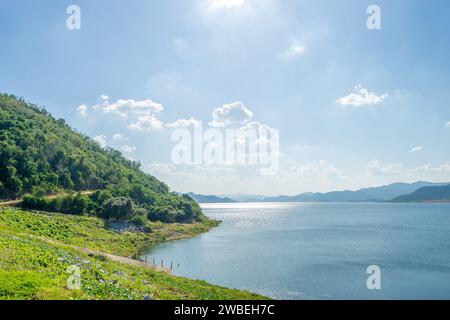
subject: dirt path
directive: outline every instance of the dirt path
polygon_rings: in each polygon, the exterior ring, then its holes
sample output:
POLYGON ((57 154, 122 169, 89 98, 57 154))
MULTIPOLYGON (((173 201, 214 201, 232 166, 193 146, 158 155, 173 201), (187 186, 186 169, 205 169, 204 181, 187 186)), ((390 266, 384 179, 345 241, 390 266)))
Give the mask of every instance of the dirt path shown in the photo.
POLYGON ((0 207, 5 206, 14 206, 21 203, 24 200, 20 199, 18 200, 13 200, 5 202, 0 202, 0 207))
POLYGON ((152 264, 146 263, 142 261, 128 258, 107 253, 100 251, 92 250, 88 248, 84 248, 71 245, 67 244, 54 240, 25 233, 20 233, 20 235, 28 237, 33 239, 37 239, 53 245, 64 246, 68 247, 77 251, 79 251, 89 255, 93 255, 102 256, 112 261, 126 264, 154 270, 170 274, 171 270, 168 268, 157 266, 153 266, 152 264))

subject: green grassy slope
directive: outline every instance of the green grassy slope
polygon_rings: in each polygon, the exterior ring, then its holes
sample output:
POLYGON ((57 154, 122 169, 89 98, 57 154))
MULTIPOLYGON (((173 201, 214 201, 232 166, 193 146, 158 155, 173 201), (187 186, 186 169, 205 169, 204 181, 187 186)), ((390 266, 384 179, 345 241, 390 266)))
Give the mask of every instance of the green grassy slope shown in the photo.
POLYGON ((192 235, 202 231, 210 226, 180 225, 160 224, 159 229, 155 225, 155 232, 149 235, 128 233, 122 234, 105 229, 102 219, 54 214, 31 213, 9 208, 0 209, 0 299, 129 299, 140 300, 145 298, 160 299, 216 299, 220 300, 251 299, 263 299, 264 297, 254 294, 212 285, 205 282, 177 277, 151 269, 113 261, 100 255, 89 255, 72 246, 86 246, 90 248, 115 253, 130 254, 135 251, 136 246, 147 241, 158 242, 189 233, 182 229, 187 227, 192 235), (67 290, 67 266, 78 265, 81 270, 81 290, 67 290), (98 237, 104 238, 103 242, 98 242, 98 237))
POLYGON ((10 208, 0 208, 0 226, 7 227, 10 231, 35 235, 62 242, 66 244, 98 250, 108 253, 124 256, 132 256, 136 253, 136 249, 146 245, 156 244, 168 241, 191 237, 206 232, 211 228, 217 225, 217 222, 208 220, 202 222, 191 224, 167 224, 159 222, 149 223, 152 229, 150 233, 134 232, 129 232, 119 233, 114 231, 107 227, 111 222, 106 220, 94 217, 66 215, 57 213, 37 212, 26 211, 10 208))

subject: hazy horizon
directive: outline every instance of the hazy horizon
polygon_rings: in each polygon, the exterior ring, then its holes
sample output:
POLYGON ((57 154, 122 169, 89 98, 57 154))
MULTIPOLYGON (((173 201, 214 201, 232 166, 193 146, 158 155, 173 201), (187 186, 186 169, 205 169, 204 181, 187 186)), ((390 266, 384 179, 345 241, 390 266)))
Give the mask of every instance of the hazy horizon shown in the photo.
POLYGON ((227 197, 231 197, 229 198, 242 196, 249 197, 265 197, 288 196, 294 196, 305 193, 327 193, 331 192, 354 191, 358 191, 364 189, 377 188, 389 186, 393 184, 405 183, 406 184, 411 184, 423 182, 427 183, 440 184, 450 184, 450 182, 446 182, 426 181, 418 180, 420 181, 416 181, 409 183, 400 181, 384 185, 376 185, 364 187, 356 189, 342 189, 338 190, 320 191, 309 191, 297 193, 287 194, 263 194, 241 193, 237 193, 215 194, 210 194, 206 193, 204 194, 193 192, 190 193, 208 196, 227 197))

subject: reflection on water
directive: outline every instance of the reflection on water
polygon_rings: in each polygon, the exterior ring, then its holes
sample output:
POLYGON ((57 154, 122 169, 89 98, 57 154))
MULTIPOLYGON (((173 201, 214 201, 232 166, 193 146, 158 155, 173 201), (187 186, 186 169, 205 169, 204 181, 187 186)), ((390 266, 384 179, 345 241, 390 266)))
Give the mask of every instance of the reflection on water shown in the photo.
POLYGON ((252 291, 276 298, 293 299, 377 299, 381 298, 404 299, 450 298, 450 204, 442 204, 328 203, 306 204, 302 203, 202 204, 205 214, 212 218, 224 221, 221 225, 210 232, 192 239, 163 244, 146 250, 144 255, 149 262, 155 260, 158 265, 163 259, 165 267, 172 263, 174 274, 207 281, 224 286, 252 291), (375 264, 382 268, 382 291, 369 291, 366 286, 366 267, 375 264))

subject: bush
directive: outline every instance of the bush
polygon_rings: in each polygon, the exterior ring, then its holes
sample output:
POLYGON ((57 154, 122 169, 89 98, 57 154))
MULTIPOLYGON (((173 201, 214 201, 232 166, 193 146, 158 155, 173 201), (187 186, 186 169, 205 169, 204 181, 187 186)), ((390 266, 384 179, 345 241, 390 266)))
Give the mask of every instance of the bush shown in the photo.
POLYGON ((176 216, 180 214, 179 210, 166 206, 154 206, 150 211, 148 218, 153 221, 161 221, 167 223, 172 223, 176 222, 176 216))
POLYGON ((133 215, 133 204, 131 199, 127 197, 118 197, 116 198, 112 198, 107 201, 104 206, 102 213, 104 218, 109 219, 125 220, 130 219, 133 215))
POLYGON ((78 193, 75 197, 71 195, 58 197, 50 199, 33 195, 23 197, 22 207, 29 209, 39 210, 53 212, 60 212, 64 213, 69 214, 81 215, 87 212, 88 209, 92 204, 91 200, 86 196, 78 193))
POLYGON ((140 208, 135 208, 134 211, 134 215, 131 219, 130 222, 137 226, 142 227, 144 227, 148 221, 148 213, 146 209, 140 208))

